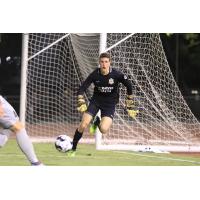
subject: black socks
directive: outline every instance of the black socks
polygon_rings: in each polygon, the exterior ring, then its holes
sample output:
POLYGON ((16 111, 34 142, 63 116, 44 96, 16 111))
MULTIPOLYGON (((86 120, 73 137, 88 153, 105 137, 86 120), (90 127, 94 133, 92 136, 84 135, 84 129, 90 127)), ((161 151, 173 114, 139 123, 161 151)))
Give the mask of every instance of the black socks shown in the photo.
POLYGON ((76 151, 77 145, 83 134, 84 133, 81 133, 77 130, 79 129, 76 129, 75 134, 73 139, 73 143, 72 150, 75 151, 76 151))

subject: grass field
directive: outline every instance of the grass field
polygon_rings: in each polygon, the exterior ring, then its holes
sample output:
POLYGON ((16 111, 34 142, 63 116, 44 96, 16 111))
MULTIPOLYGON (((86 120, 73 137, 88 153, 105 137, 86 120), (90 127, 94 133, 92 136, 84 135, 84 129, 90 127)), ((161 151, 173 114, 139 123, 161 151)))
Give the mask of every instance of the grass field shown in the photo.
MULTIPOLYGON (((200 166, 200 155, 180 154, 165 154, 145 153, 118 151, 96 151, 94 145, 80 144, 77 152, 76 157, 70 158, 64 153, 61 153, 57 151, 52 143, 34 143, 35 150, 39 158, 45 165, 50 166, 200 166)), ((10 140, 5 147, 0 149, 0 166, 25 166, 29 165, 25 157, 20 150, 17 145, 15 140, 10 140)))

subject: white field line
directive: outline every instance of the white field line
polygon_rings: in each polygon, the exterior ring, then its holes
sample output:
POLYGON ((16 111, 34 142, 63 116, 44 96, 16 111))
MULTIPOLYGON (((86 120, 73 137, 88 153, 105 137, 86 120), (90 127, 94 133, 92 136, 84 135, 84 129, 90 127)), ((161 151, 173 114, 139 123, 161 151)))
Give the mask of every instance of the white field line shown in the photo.
POLYGON ((133 155, 141 157, 145 157, 154 158, 165 160, 169 160, 181 162, 191 163, 200 165, 200 162, 196 161, 183 159, 173 158, 159 156, 147 155, 137 153, 125 152, 121 151, 123 152, 118 151, 114 151, 114 152, 122 154, 126 154, 133 155))
MULTIPOLYGON (((159 156, 147 155, 142 154, 138 153, 125 152, 121 151, 113 151, 113 152, 121 154, 127 154, 136 156, 143 157, 155 158, 165 160, 169 160, 181 162, 197 164, 200 165, 200 162, 191 160, 184 159, 172 158, 159 156)), ((49 157, 56 158, 54 157, 61 158, 67 158, 67 156, 64 152, 63 155, 55 155, 57 156, 53 155, 48 155, 48 156, 46 155, 38 154, 38 157, 49 157)), ((12 156, 19 157, 25 157, 24 155, 16 154, 0 154, 0 157, 14 157, 12 156)), ((82 154, 81 157, 84 157, 88 158, 88 155, 83 156, 82 154)), ((129 159, 131 159, 130 157, 129 159)), ((103 156, 102 157, 103 159, 103 156)))

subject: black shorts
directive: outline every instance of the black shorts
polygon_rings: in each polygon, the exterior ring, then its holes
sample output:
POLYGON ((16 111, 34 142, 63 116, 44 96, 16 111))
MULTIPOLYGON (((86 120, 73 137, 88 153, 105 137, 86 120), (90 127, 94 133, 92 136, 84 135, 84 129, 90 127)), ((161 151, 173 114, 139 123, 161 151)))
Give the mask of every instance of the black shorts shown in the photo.
POLYGON ((96 103, 95 101, 91 101, 89 104, 89 105, 86 112, 94 117, 95 117, 99 110, 101 111, 101 118, 104 117, 111 117, 109 118, 113 119, 115 111, 115 108, 116 104, 111 104, 105 105, 96 103))

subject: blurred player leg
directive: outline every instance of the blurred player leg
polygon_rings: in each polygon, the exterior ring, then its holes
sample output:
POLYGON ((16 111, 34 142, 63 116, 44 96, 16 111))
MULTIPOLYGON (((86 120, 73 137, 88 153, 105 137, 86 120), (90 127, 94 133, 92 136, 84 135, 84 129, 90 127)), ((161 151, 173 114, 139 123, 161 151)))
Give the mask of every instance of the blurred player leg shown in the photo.
POLYGON ((28 160, 29 160, 31 164, 36 164, 38 163, 39 165, 39 160, 38 160, 36 155, 35 154, 33 146, 30 140, 29 136, 28 136, 26 131, 25 128, 23 128, 17 132, 16 133, 16 139, 19 146, 22 151, 26 156, 28 160))
POLYGON ((0 129, 0 148, 4 146, 8 140, 10 134, 10 130, 6 129, 2 129, 1 131, 0 129))
POLYGON ((97 115, 94 119, 89 129, 89 132, 92 134, 94 134, 99 126, 100 122, 100 117, 97 115))
POLYGON ((112 124, 112 118, 105 116, 104 118, 103 116, 100 122, 99 128, 101 133, 104 134, 106 134, 109 130, 112 124))
POLYGON ((75 134, 73 140, 73 145, 72 150, 75 151, 76 151, 77 145, 82 136, 85 129, 87 128, 91 121, 93 117, 88 113, 84 113, 82 119, 81 123, 80 123, 79 127, 75 132, 75 134))
MULTIPOLYGON (((18 145, 29 161, 30 161, 31 165, 41 165, 35 154, 33 146, 27 133, 24 127, 20 121, 19 122, 19 118, 16 113, 13 107, 1 96, 0 95, 0 100, 1 104, 0 104, 2 116, 1 114, 0 119, 0 124, 6 129, 10 129, 12 132, 16 134, 16 138, 18 145)), ((4 140, 6 140, 5 138, 4 136, 4 140)), ((2 140, 3 142, 3 137, 2 140)))

